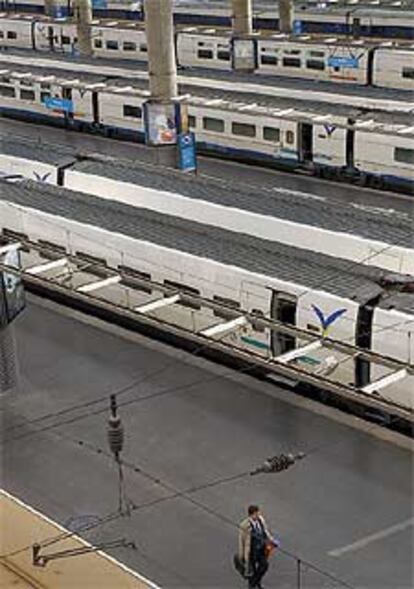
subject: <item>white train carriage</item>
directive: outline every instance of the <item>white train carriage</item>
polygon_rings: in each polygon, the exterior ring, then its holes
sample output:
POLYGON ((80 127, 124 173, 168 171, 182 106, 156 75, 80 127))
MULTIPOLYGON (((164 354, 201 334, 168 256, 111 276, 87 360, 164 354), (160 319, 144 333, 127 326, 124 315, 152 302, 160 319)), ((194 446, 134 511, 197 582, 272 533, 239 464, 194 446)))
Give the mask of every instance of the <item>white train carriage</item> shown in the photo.
POLYGON ((93 88, 88 89, 85 85, 76 80, 63 80, 57 79, 53 76, 33 76, 27 73, 10 72, 6 70, 0 72, 0 106, 2 111, 13 116, 18 115, 24 118, 60 122, 64 120, 75 123, 79 126, 83 124, 92 124, 94 120, 94 111, 93 88))
POLYGON ((402 49, 380 47, 375 50, 374 55, 374 60, 372 80, 373 85, 380 87, 404 89, 405 90, 414 90, 414 45, 410 48, 402 49))
POLYGON ((77 48, 77 32, 75 24, 63 18, 48 22, 40 20, 36 20, 33 25, 34 45, 36 50, 66 53, 75 53, 77 48))
POLYGON ((361 171, 378 177, 378 182, 392 181, 398 178, 404 178, 408 181, 413 181, 414 175, 414 143, 412 135, 414 131, 412 127, 411 138, 397 131, 394 135, 385 135, 373 132, 368 133, 361 130, 356 133, 354 147, 355 167, 361 171))
POLYGON ((363 85, 367 83, 369 46, 361 42, 344 43, 334 38, 315 40, 302 38, 296 41, 281 35, 257 40, 257 73, 285 76, 289 76, 319 80, 349 83, 363 85))
POLYGON ((194 27, 193 29, 185 29, 177 33, 176 38, 177 55, 178 61, 180 67, 203 67, 228 71, 232 70, 232 44, 230 31, 216 34, 215 30, 206 30, 201 32, 194 27))
POLYGON ((125 59, 144 61, 148 61, 146 36, 144 27, 134 22, 128 23, 120 23, 117 21, 108 22, 95 20, 92 24, 92 42, 94 55, 98 57, 125 59))
POLYGON ((99 92, 99 124, 103 125, 107 134, 122 134, 128 136, 143 137, 145 132, 144 125, 144 117, 143 104, 149 97, 149 92, 129 87, 107 87, 99 92))
POLYGON ((33 49, 33 33, 32 29, 33 25, 33 18, 20 15, 15 15, 10 17, 5 13, 0 13, 0 48, 18 48, 33 49))
MULTIPOLYGON (((248 267, 252 253, 243 241, 249 242, 249 238, 227 236, 228 251, 235 251, 234 257, 225 254, 224 259, 216 247, 212 256, 198 254, 191 246, 182 251, 166 246, 157 229, 157 221, 150 213, 151 237, 143 238, 109 231, 105 228, 61 217, 58 211, 53 215, 2 200, 0 204, 1 227, 25 234, 34 241, 39 239, 65 247, 69 254, 84 253, 106 261, 113 268, 126 267, 155 282, 223 303, 232 308, 271 318, 323 335, 323 326, 315 307, 319 308, 324 318, 337 315, 337 319, 331 322, 328 337, 369 348, 383 354, 390 354, 403 362, 413 361, 414 317, 411 309, 392 311, 377 306, 377 301, 384 293, 375 283, 375 279, 363 279, 365 287, 371 289, 373 300, 360 300, 350 284, 348 296, 330 281, 328 293, 322 279, 319 288, 311 287, 302 276, 302 281, 293 279, 293 272, 289 271, 290 281, 281 267, 285 253, 276 249, 269 255, 275 261, 269 274, 262 273, 262 263, 258 260, 258 268, 248 267), (232 246, 232 239, 236 239, 244 258, 232 246)), ((272 330, 250 325, 224 337, 234 344, 267 356, 278 356, 304 343, 299 340, 272 330)), ((354 383, 359 387, 365 386, 384 372, 358 358, 348 358, 334 351, 337 366, 330 378, 347 384, 354 383)), ((206 325, 205 313, 218 322, 225 319, 211 310, 195 311, 178 305, 161 316, 166 320, 177 321, 177 316, 187 313, 189 328, 200 330, 206 325)), ((413 409, 413 377, 409 376, 380 392, 394 403, 413 409)), ((299 362, 301 366, 312 372, 333 352, 328 350, 308 352, 299 362)), ((313 253, 312 264, 315 271, 325 268, 326 257, 320 256, 319 262, 313 253)), ((146 211, 136 211, 138 230, 141 222, 145 222, 146 211)), ((337 280, 345 281, 338 266, 337 280)), ((345 275, 350 281, 352 272, 348 266, 345 275)), ((171 230, 168 223, 160 228, 165 231, 171 230)), ((215 230, 211 230, 211 240, 215 239, 215 230)), ((305 259, 296 258, 298 263, 303 264, 305 259)), ((178 228, 181 222, 175 219, 174 223, 178 228)), ((270 254, 263 250, 263 257, 270 254)))

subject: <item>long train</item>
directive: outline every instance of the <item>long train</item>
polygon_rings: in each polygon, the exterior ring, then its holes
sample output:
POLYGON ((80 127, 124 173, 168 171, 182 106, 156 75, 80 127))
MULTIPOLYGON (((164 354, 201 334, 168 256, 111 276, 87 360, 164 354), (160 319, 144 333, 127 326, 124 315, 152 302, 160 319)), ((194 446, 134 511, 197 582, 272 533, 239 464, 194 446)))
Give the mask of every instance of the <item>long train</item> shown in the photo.
MULTIPOLYGON (((406 363, 408 370, 414 356, 414 319, 413 282, 404 277, 402 284, 385 284, 382 271, 291 247, 137 208, 97 204, 92 197, 66 190, 34 183, 26 184, 2 182, 2 195, 0 199, 0 228, 23 234, 33 241, 57 245, 69 254, 81 254, 97 259, 113 268, 127 268, 131 274, 227 305, 231 309, 241 309, 257 316, 269 317, 325 337, 328 333, 333 339, 355 344, 406 363)), ((304 344, 297 338, 252 325, 230 335, 240 346, 264 355, 279 355, 304 344)), ((359 357, 346 358, 334 353, 331 378, 361 388, 389 374, 384 368, 359 357)), ((413 406, 413 375, 407 371, 379 392, 380 396, 412 410, 413 406)), ((167 320, 176 321, 178 313, 196 330, 202 329, 207 319, 193 309, 177 304, 167 320)), ((298 361, 311 372, 327 362, 327 351, 310 350, 298 361)))
MULTIPOLYGON (((406 42, 395 43, 384 41, 346 40, 334 37, 290 36, 264 33, 240 39, 232 39, 231 31, 197 28, 178 29, 176 33, 176 54, 178 66, 184 68, 207 68, 216 70, 229 71, 235 68, 243 68, 260 75, 304 78, 314 80, 409 90, 414 89, 413 44, 406 42)), ((29 49, 41 52, 71 53, 76 54, 77 50, 76 26, 69 19, 52 20, 42 17, 4 16, 0 17, 0 47, 29 49)), ((95 21, 91 28, 94 57, 147 61, 147 48, 145 30, 142 24, 133 22, 95 21)))
MULTIPOLYGON (((410 193, 413 188, 414 146, 414 129, 404 115, 405 124, 396 124, 398 116, 387 117, 387 122, 375 122, 375 113, 353 119, 343 115, 322 114, 305 107, 300 110, 244 104, 235 98, 231 101, 189 97, 187 103, 189 128, 195 132, 198 149, 204 152, 277 167, 304 170, 310 174, 368 184, 377 188, 388 187, 410 193)), ((144 141, 144 124, 143 107, 148 98, 148 92, 125 84, 125 79, 111 84, 96 76, 92 79, 75 80, 71 77, 58 77, 45 70, 35 75, 4 70, 0 74, 0 109, 3 114, 20 118, 61 125, 82 131, 90 130, 111 136, 144 141)))
MULTIPOLYGON (((297 32, 347 35, 359 35, 367 37, 401 38, 413 39, 412 13, 413 3, 406 0, 403 6, 396 6, 396 2, 382 6, 373 6, 371 2, 364 6, 332 6, 319 4, 315 7, 303 2, 296 3, 295 21, 294 25, 297 32)), ((230 4, 203 1, 201 2, 176 1, 174 9, 174 23, 183 24, 230 27, 232 23, 230 4)), ((95 17, 139 21, 145 20, 141 0, 122 1, 93 0, 93 12, 95 17)), ((279 26, 279 15, 276 0, 273 6, 266 5, 257 7, 253 15, 253 27, 258 30, 265 29, 277 30, 279 26)), ((0 10, 20 12, 43 14, 45 4, 40 0, 0 0, 0 10)), ((71 0, 60 0, 55 5, 56 17, 66 17, 72 14, 71 0)))

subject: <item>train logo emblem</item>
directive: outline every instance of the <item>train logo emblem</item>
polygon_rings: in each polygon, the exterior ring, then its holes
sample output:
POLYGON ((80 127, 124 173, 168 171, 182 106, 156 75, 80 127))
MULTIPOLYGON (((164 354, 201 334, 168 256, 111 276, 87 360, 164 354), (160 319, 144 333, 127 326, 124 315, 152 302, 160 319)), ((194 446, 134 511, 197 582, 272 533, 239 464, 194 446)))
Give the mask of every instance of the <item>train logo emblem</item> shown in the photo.
POLYGON ((43 175, 38 173, 35 171, 33 171, 33 173, 37 182, 46 182, 49 177, 52 174, 49 172, 43 175))
POLYGON ((338 309, 331 313, 326 316, 323 311, 316 305, 312 304, 312 307, 315 313, 319 320, 320 324, 322 328, 322 333, 325 337, 328 333, 329 329, 337 319, 346 313, 347 309, 343 308, 338 309))

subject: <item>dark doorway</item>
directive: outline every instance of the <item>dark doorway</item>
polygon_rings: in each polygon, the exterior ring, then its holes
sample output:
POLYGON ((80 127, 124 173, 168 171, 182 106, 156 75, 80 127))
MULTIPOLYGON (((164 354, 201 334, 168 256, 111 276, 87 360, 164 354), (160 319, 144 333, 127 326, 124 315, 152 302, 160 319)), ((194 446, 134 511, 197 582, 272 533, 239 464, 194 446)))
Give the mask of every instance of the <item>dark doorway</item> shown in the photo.
MULTIPOLYGON (((297 300, 296 296, 280 292, 274 292, 272 297, 271 312, 272 318, 283 323, 290 325, 296 325, 297 300)), ((273 355, 277 356, 296 348, 296 337, 273 330, 272 333, 271 342, 273 355)))
POLYGON ((304 163, 308 162, 312 162, 313 158, 313 125, 306 123, 299 123, 298 127, 299 147, 299 160, 304 163))

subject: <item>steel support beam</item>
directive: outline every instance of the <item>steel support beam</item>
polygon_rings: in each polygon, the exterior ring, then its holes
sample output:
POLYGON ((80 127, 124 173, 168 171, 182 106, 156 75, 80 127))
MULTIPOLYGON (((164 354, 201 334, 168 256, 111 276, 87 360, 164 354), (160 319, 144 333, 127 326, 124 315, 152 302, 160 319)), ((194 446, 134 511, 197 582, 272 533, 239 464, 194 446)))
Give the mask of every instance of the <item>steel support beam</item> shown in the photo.
MULTIPOLYGON (((380 391, 380 390, 405 378, 408 376, 408 372, 405 368, 390 374, 384 377, 365 386, 362 391, 367 394, 372 394, 380 391)), ((413 403, 414 401, 414 391, 413 393, 413 403)))
POLYGON ((142 314, 148 313, 165 307, 176 303, 180 301, 180 295, 176 294, 169 297, 164 298, 164 297, 143 305, 134 308, 134 310, 142 314))
POLYGON ((113 285, 119 283, 121 280, 121 276, 117 275, 116 276, 112 276, 99 281, 94 282, 83 285, 77 288, 76 290, 81 293, 89 293, 105 287, 113 285))
POLYGON ((286 364, 297 358, 299 358, 305 355, 309 352, 318 350, 318 349, 322 348, 322 343, 320 339, 311 343, 296 349, 292 350, 274 358, 275 361, 281 363, 286 364))
POLYGON ((219 335, 223 335, 230 332, 240 328, 248 323, 247 318, 243 316, 241 316, 224 323, 219 324, 208 328, 200 332, 203 336, 212 337, 219 335))
POLYGON ((57 260, 56 260, 39 265, 27 268, 25 271, 30 274, 36 275, 58 268, 66 266, 68 263, 68 258, 62 258, 57 260))

